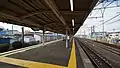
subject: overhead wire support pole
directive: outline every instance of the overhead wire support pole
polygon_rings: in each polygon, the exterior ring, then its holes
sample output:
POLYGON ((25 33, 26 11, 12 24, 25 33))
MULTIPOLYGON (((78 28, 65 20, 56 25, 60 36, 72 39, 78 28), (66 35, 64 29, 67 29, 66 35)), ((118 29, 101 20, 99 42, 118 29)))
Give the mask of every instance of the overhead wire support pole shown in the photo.
POLYGON ((108 4, 105 6, 104 7, 105 3, 103 1, 102 6, 103 9, 100 9, 102 14, 102 18, 104 15, 104 13, 107 6, 111 5, 114 1, 115 0, 112 1, 108 4))
POLYGON ((119 2, 118 4, 118 0, 116 0, 116 6, 118 6, 119 2))
POLYGON ((93 30, 92 32, 93 28, 91 25, 91 40, 92 38, 93 30))
MULTIPOLYGON (((105 9, 103 9, 102 14, 103 21, 102 19, 103 25, 103 39, 104 37, 104 15, 105 9)), ((111 2, 106 6, 105 7, 109 6, 110 4, 114 2, 113 0, 112 2, 111 2)), ((103 6, 104 8, 104 5, 103 6)))
MULTIPOLYGON (((106 7, 113 3, 114 1, 115 0, 112 1, 105 6, 104 7, 105 4, 103 0, 101 9, 99 9, 94 15, 96 15, 99 11, 100 10, 101 10, 101 12, 102 16, 98 17, 88 17, 88 19, 97 18, 95 19, 100 18, 102 18, 104 14, 106 7), (102 8, 103 8, 104 9, 102 9, 102 8)), ((100 3, 97 5, 96 5, 97 7, 100 3)), ((97 9, 96 7, 95 9, 97 9)))
POLYGON ((105 21, 101 24, 95 26, 97 27, 103 24, 104 22, 104 24, 110 21, 119 16, 120 16, 120 14, 116 15, 113 17, 105 21))
POLYGON ((105 28, 104 23, 104 19, 102 25, 103 23, 103 38, 104 36, 104 26, 105 28))

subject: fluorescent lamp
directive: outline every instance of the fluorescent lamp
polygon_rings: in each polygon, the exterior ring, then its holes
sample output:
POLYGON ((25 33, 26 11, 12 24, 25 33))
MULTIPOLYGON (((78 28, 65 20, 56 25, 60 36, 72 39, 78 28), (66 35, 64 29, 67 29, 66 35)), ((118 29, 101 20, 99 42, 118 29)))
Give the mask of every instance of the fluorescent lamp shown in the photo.
POLYGON ((72 26, 74 26, 74 19, 72 19, 72 26))
POLYGON ((71 11, 73 11, 73 0, 70 0, 70 3, 71 11))
POLYGON ((73 30, 74 32, 74 27, 73 30))

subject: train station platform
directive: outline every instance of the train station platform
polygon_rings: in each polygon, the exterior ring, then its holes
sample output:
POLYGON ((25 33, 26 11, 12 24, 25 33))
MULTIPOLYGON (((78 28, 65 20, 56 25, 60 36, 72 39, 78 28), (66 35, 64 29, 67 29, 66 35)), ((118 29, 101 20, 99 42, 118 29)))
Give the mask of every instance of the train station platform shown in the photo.
POLYGON ((8 56, 8 57, 20 59, 32 61, 39 62, 47 63, 51 64, 55 64, 60 65, 67 66, 68 64, 70 51, 65 47, 65 41, 59 40, 60 41, 56 41, 49 44, 43 45, 45 46, 38 47, 34 49, 33 49, 23 52, 8 56))
POLYGON ((32 68, 94 68, 90 66, 92 65, 89 59, 85 53, 80 46, 76 40, 73 40, 72 44, 72 48, 66 48, 65 41, 61 39, 62 40, 57 40, 49 42, 46 42, 43 47, 43 44, 42 44, 31 46, 19 49, 6 52, 2 53, 0 53, 0 67, 3 68, 25 68, 23 67, 32 68))
MULTIPOLYGON (((2 65, 2 68, 5 68, 7 66, 10 68, 10 67, 12 68, 16 68, 16 66, 13 66, 16 65, 18 65, 18 67, 19 68, 19 66, 21 66, 23 65, 16 64, 14 63, 20 60, 25 61, 37 62, 50 64, 63 66, 67 67, 69 61, 70 55, 70 49, 66 48, 65 43, 65 41, 61 40, 55 40, 57 41, 53 41, 45 43, 43 47, 43 44, 36 45, 28 47, 15 50, 3 53, 0 54, 2 56, 7 57, 7 59, 11 58, 12 59, 14 58, 14 61, 11 60, 11 63, 9 62, 9 60, 5 60, 5 61, 3 60, 4 63, 0 63, 0 68, 2 65), (9 64, 5 64, 7 63, 10 63, 9 64), (12 65, 10 65, 10 64, 12 64, 14 64, 12 65)), ((20 63, 19 61, 18 63, 20 63)))

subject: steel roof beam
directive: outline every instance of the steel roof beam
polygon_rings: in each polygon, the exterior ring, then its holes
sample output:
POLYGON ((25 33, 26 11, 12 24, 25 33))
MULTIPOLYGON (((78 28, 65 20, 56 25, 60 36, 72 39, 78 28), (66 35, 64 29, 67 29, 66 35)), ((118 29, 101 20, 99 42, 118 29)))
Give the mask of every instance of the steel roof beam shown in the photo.
POLYGON ((44 0, 44 1, 50 8, 58 18, 64 25, 68 30, 70 30, 68 26, 67 25, 67 24, 64 19, 62 15, 60 13, 56 5, 53 0, 44 0))
POLYGON ((10 20, 13 20, 17 22, 26 23, 26 25, 28 21, 28 24, 31 24, 35 26, 40 27, 40 25, 36 23, 37 24, 34 24, 30 21, 25 19, 23 20, 20 19, 20 18, 10 15, 6 14, 2 12, 0 12, 0 16, 4 18, 6 18, 10 20))
POLYGON ((53 23, 45 24, 45 26, 47 26, 52 25, 57 23, 55 22, 51 22, 53 23))
MULTIPOLYGON (((43 13, 55 14, 51 11, 49 10, 40 10, 42 11, 38 11, 32 12, 30 13, 20 17, 21 18, 23 19, 31 16, 43 13)), ((68 11, 58 11, 62 14, 66 14, 77 15, 82 15, 82 13, 86 12, 84 11, 72 11, 74 12, 68 11)))
POLYGON ((51 31, 56 32, 63 33, 62 30, 58 30, 54 29, 54 30, 50 28, 46 28, 48 27, 45 28, 51 31))

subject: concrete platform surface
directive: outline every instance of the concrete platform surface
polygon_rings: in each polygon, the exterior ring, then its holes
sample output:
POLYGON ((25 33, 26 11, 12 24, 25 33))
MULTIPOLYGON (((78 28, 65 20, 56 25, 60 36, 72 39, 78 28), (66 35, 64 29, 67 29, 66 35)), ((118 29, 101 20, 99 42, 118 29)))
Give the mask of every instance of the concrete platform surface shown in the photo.
POLYGON ((43 68, 84 68, 83 59, 82 61, 83 57, 82 59, 80 52, 79 54, 79 50, 77 46, 79 44, 75 44, 74 39, 72 43, 72 48, 66 48, 65 44, 66 42, 62 40, 55 40, 57 41, 46 42, 44 46, 41 44, 28 47, 19 49, 17 50, 15 50, 3 53, 0 54, 1 55, 0 58, 0 68, 25 68, 23 67, 32 68, 40 68, 38 67, 43 68))
POLYGON ((38 48, 33 49, 23 52, 15 54, 14 54, 6 57, 9 57, 19 59, 32 61, 46 63, 59 65, 66 66, 68 65, 70 54, 70 50, 65 47, 65 41, 56 41, 58 42, 51 43, 44 46, 36 47, 38 48))
POLYGON ((23 67, 18 66, 5 63, 1 63, 0 61, 0 68, 25 68, 23 67))

